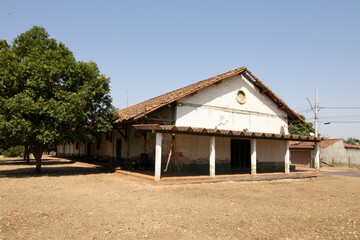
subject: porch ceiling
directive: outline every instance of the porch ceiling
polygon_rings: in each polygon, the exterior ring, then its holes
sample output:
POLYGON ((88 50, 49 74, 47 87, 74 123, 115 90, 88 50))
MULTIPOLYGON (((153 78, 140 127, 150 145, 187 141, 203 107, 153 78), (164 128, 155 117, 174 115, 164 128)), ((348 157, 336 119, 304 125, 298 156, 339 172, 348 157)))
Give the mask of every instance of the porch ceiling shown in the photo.
POLYGON ((147 124, 132 125, 136 130, 143 131, 159 132, 166 133, 189 134, 195 135, 214 136, 225 136, 237 138, 249 138, 268 139, 301 141, 318 142, 322 141, 327 139, 323 137, 302 136, 298 135, 284 134, 262 133, 256 132, 241 131, 237 131, 217 129, 201 128, 197 128, 182 126, 183 127, 171 125, 147 124))

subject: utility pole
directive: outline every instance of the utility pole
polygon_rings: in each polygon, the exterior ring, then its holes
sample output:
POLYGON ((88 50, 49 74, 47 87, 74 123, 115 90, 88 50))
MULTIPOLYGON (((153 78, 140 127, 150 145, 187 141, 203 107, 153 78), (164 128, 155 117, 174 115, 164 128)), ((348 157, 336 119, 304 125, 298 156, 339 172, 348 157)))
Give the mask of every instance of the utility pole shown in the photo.
MULTIPOLYGON (((318 137, 318 91, 316 88, 315 95, 315 137, 318 137)), ((315 166, 315 171, 318 172, 319 172, 320 168, 320 159, 319 152, 319 142, 315 142, 314 151, 315 149, 315 160, 314 158, 315 166)))
MULTIPOLYGON (((318 107, 318 91, 316 88, 315 93, 315 110, 313 107, 309 99, 307 98, 306 98, 308 101, 315 115, 315 138, 318 137, 318 112, 319 108, 318 107)), ((314 145, 315 145, 314 148, 315 152, 314 167, 316 172, 319 172, 320 168, 320 161, 319 142, 316 141, 314 145)))
POLYGON ((309 99, 307 98, 306 98, 309 103, 310 106, 315 115, 315 137, 318 137, 318 110, 319 112, 318 103, 318 91, 316 88, 315 93, 315 110, 309 99))
POLYGON ((315 95, 315 137, 318 137, 318 91, 316 88, 315 95))

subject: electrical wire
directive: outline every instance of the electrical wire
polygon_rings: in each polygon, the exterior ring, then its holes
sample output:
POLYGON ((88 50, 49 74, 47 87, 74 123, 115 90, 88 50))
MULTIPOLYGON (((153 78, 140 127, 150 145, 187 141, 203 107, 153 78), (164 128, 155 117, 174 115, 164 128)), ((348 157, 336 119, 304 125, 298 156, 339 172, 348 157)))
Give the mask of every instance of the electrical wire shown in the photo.
POLYGON ((324 122, 324 124, 325 124, 328 125, 326 124, 337 123, 360 123, 360 121, 331 121, 329 122, 324 122))
POLYGON ((307 109, 302 111, 298 111, 298 113, 307 113, 312 111, 311 107, 310 109, 307 109))
POLYGON ((360 109, 360 107, 318 107, 321 109, 360 109))
MULTIPOLYGON (((360 116, 360 115, 345 116, 341 116, 342 115, 338 116, 324 116, 320 117, 323 119, 324 118, 359 118, 360 116)), ((313 117, 309 117, 311 118, 307 118, 310 120, 316 119, 313 117)))

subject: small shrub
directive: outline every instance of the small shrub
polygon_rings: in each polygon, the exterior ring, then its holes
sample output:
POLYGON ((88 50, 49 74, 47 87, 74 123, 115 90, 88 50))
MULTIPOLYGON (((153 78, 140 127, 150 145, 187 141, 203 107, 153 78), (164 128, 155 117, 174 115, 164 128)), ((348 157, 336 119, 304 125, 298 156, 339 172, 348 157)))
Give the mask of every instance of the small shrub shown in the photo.
POLYGON ((4 156, 7 157, 23 157, 24 155, 24 151, 25 149, 23 145, 19 145, 17 146, 11 147, 4 151, 4 156))

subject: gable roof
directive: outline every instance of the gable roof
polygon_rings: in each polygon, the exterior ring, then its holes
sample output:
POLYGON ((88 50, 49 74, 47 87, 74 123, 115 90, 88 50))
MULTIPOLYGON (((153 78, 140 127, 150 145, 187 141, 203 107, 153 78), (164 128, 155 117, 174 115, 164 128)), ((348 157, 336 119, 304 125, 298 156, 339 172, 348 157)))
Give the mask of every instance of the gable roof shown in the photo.
POLYGON ((321 141, 319 144, 319 145, 321 148, 325 148, 328 147, 341 140, 344 140, 341 138, 332 138, 334 139, 329 139, 321 141))
POLYGON ((258 88, 259 88, 260 92, 266 95, 277 104, 279 108, 283 110, 287 113, 290 120, 295 123, 306 123, 302 118, 291 109, 264 84, 258 79, 245 67, 241 67, 230 71, 187 86, 145 101, 118 111, 119 119, 116 120, 115 123, 119 123, 127 121, 132 121, 137 119, 162 107, 172 103, 176 101, 200 90, 204 88, 236 75, 243 74, 244 77, 258 88))

